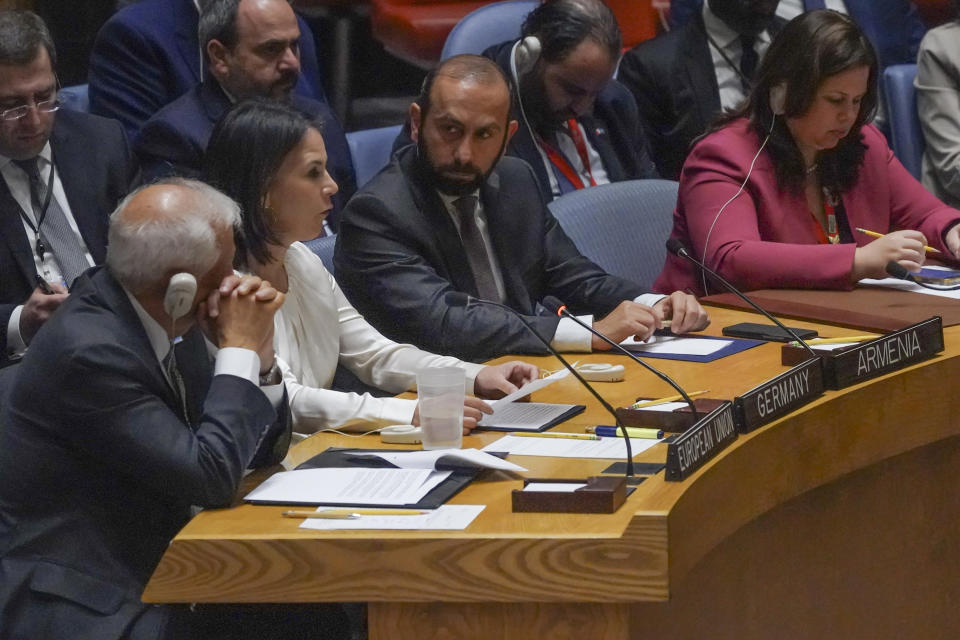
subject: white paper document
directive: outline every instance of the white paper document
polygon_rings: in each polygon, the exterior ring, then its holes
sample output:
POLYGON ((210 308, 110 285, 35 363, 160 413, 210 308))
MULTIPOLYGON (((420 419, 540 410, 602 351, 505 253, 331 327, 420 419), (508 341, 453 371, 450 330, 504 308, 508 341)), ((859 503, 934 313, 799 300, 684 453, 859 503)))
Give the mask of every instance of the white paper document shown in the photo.
POLYGON ((443 505, 423 515, 362 515, 355 519, 323 519, 307 518, 299 528, 318 530, 462 530, 468 527, 486 505, 443 505))
POLYGON ((523 489, 524 492, 574 492, 587 486, 586 483, 580 483, 570 482, 566 483, 550 482, 530 482, 523 489))
POLYGON ((619 344, 631 351, 641 353, 661 353, 681 355, 703 356, 710 355, 728 346, 733 341, 698 338, 667 336, 654 336, 645 342, 638 341, 631 337, 619 344))
POLYGON ((565 369, 561 369, 545 378, 536 379, 524 385, 516 391, 502 398, 490 403, 491 407, 495 410, 499 407, 512 403, 517 399, 521 398, 552 384, 557 381, 569 375, 569 371, 565 369))
POLYGON ((417 503, 430 491, 450 475, 449 471, 438 472, 427 469, 386 469, 349 467, 308 469, 276 473, 247 495, 245 501, 288 504, 404 505, 417 503))
POLYGON ((481 426, 507 428, 514 431, 537 431, 545 425, 551 423, 575 406, 567 404, 535 403, 511 403, 494 406, 494 414, 484 415, 477 425, 481 426))
POLYGON ((639 410, 648 411, 672 412, 678 409, 689 407, 689 405, 685 402, 664 402, 657 404, 640 407, 639 410))
POLYGON ((858 284, 863 285, 868 285, 937 296, 954 299, 960 299, 960 290, 946 291, 938 291, 925 288, 917 284, 904 280, 893 278, 887 278, 883 279, 864 279, 859 281, 858 284))
POLYGON ((400 468, 434 469, 438 460, 444 458, 451 464, 469 467, 486 468, 513 471, 526 471, 525 468, 479 450, 472 449, 448 449, 417 451, 395 451, 371 452, 368 457, 379 457, 400 468))
MULTIPOLYGON (((496 452, 506 452, 512 455, 521 455, 572 458, 601 458, 622 459, 626 458, 626 445, 621 437, 605 437, 598 440, 589 440, 561 438, 516 437, 507 435, 485 447, 483 451, 496 452)), ((632 451, 635 455, 661 442, 661 440, 631 438, 632 451)))

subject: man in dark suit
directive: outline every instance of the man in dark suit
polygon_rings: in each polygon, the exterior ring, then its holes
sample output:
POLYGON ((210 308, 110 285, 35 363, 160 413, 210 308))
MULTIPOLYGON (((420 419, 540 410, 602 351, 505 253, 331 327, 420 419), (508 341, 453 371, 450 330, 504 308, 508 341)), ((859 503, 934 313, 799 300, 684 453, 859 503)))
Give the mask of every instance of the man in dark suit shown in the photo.
POLYGON ((784 23, 774 16, 780 0, 713 0, 681 27, 640 44, 625 54, 621 62, 618 78, 634 95, 651 144, 652 155, 661 176, 678 181, 683 163, 694 140, 705 132, 713 120, 724 110, 734 109, 748 95, 754 70, 774 35, 784 23))
POLYGON ((333 199, 334 209, 328 221, 335 229, 338 213, 355 190, 355 177, 344 131, 327 104, 291 93, 300 76, 300 62, 297 48, 300 34, 295 15, 286 0, 208 0, 200 19, 200 38, 207 56, 209 73, 204 81, 151 117, 134 142, 134 149, 141 162, 145 180, 164 175, 199 176, 204 152, 215 124, 234 101, 253 96, 290 101, 292 105, 322 123, 322 131, 328 154, 328 170, 341 189, 333 199))
POLYGON ((0 14, 0 211, 0 361, 23 351, 40 326, 67 296, 67 286, 86 268, 104 261, 109 213, 126 193, 136 172, 122 127, 114 121, 61 109, 56 99, 55 50, 48 31, 38 16, 29 12, 11 11, 0 14))
POLYGON ((446 294, 460 292, 505 304, 525 316, 557 349, 588 350, 608 347, 568 319, 536 315, 536 304, 548 295, 562 299, 575 313, 603 315, 593 326, 618 341, 634 334, 646 339, 671 314, 676 333, 703 328, 709 320, 694 297, 678 291, 667 297, 646 294, 637 285, 610 275, 582 256, 547 210, 531 167, 520 159, 502 156, 505 146, 518 125, 509 118, 510 94, 505 74, 490 60, 476 56, 457 56, 446 61, 427 77, 422 95, 410 110, 411 134, 416 143, 398 152, 391 164, 352 199, 345 210, 335 254, 337 281, 365 318, 390 338, 470 360, 483 360, 509 353, 542 353, 544 348, 512 313, 487 305, 450 306, 446 294))
POLYGON ((233 276, 234 230, 239 224, 239 207, 230 199, 203 183, 177 180, 145 187, 125 200, 111 219, 107 265, 82 275, 72 296, 39 333, 20 366, 0 421, 0 638, 141 639, 302 637, 266 615, 261 625, 249 610, 231 608, 231 615, 220 616, 220 607, 158 607, 142 603, 139 596, 170 540, 189 521, 192 507, 226 507, 232 502, 245 469, 279 462, 289 444, 290 422, 272 344, 273 317, 284 296, 255 276, 233 276), (220 345, 213 364, 203 333, 220 345))
MULTIPOLYGON (((913 3, 908 0, 781 0, 777 13, 781 19, 790 20, 804 11, 826 8, 840 10, 848 14, 860 27, 877 50, 881 68, 896 64, 916 63, 920 42, 927 31, 913 3)), ((674 29, 687 23, 700 9, 703 0, 672 0, 670 10, 670 23, 674 29)))
MULTIPOLYGON (((145 122, 160 109, 182 95, 205 79, 207 75, 203 50, 198 39, 199 10, 195 0, 140 0, 117 11, 100 30, 95 41, 89 63, 89 91, 91 110, 95 114, 117 119, 123 124, 130 139, 134 139, 145 122)), ((300 36, 297 42, 303 71, 294 91, 299 95, 326 102, 321 80, 313 34, 304 20, 298 17, 300 36)))

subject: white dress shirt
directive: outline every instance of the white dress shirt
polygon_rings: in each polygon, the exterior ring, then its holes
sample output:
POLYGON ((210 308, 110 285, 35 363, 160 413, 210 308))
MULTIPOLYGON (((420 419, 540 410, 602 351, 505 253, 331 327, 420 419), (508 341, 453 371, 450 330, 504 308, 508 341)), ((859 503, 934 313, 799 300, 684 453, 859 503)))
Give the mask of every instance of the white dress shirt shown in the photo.
MULTIPOLYGON (((717 82, 722 110, 730 110, 736 108, 746 97, 739 72, 742 50, 739 33, 730 27, 711 11, 709 0, 705 0, 702 9, 703 20, 709 40, 709 47, 717 82)), ((761 59, 771 42, 769 31, 765 30, 755 37, 754 49, 761 59)))
MULTIPOLYGON (((9 158, 0 155, 0 172, 13 198, 36 227, 36 222, 28 175, 9 158)), ((49 282, 64 283, 61 270, 52 252, 46 251, 43 260, 35 253, 36 235, 28 223, 21 218, 22 224, 34 261, 37 273, 49 282)), ((55 172, 52 197, 56 199, 64 214, 89 265, 93 267, 94 261, 82 237, 66 196, 59 174, 55 172)), ((23 352, 26 346, 19 329, 22 305, 16 307, 9 319, 7 327, 7 349, 10 354, 15 355, 23 352)), ((49 180, 51 168, 51 147, 48 141, 38 156, 38 168, 41 180, 45 182, 49 180)))
MULTIPOLYGON (((554 349, 561 352, 591 352, 593 335, 570 318, 561 318, 551 343, 554 349)), ((505 296, 502 273, 493 250, 488 231, 488 224, 484 215, 479 192, 473 192, 473 196, 477 197, 478 204, 475 214, 475 219, 483 241, 500 298, 497 302, 504 302, 505 296)), ((460 225, 459 214, 453 202, 461 197, 438 193, 459 233, 460 225)), ((635 303, 652 306, 667 296, 653 293, 646 293, 634 298, 635 303)), ((576 316, 587 324, 592 325, 593 315, 576 316)))
MULTIPOLYGON (((776 15, 781 18, 788 21, 796 17, 806 11, 803 0, 780 0, 776 11, 776 15)), ((831 9, 847 15, 848 13, 846 6, 843 0, 825 0, 825 5, 827 9, 831 9)))

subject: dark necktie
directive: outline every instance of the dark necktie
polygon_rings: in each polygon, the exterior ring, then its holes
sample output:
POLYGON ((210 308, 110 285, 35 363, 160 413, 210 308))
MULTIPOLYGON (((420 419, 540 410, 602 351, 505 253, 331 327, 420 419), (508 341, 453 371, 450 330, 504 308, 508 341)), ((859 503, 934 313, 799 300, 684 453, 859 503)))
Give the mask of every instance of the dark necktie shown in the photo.
POLYGON ((177 364, 177 359, 175 355, 175 345, 171 345, 170 349, 162 363, 180 410, 181 416, 188 425, 190 425, 190 417, 187 406, 186 395, 186 391, 182 375, 177 364))
POLYGON ((480 298, 499 302, 500 298, 490 264, 490 260, 475 218, 478 197, 470 195, 462 197, 454 201, 460 220, 460 236, 477 288, 477 293, 480 298))
POLYGON ((826 9, 825 0, 804 0, 804 6, 806 11, 810 11, 820 9, 826 9))
POLYGON ((90 266, 74 232, 56 198, 51 195, 45 214, 42 208, 47 198, 48 184, 41 179, 36 157, 28 160, 14 161, 27 175, 29 179, 34 218, 43 243, 52 253, 68 286, 72 284, 74 279, 90 266))
POLYGON ((741 77, 745 93, 749 94, 750 92, 759 57, 755 50, 754 46, 756 38, 752 36, 740 35, 740 41, 742 49, 740 64, 741 77))

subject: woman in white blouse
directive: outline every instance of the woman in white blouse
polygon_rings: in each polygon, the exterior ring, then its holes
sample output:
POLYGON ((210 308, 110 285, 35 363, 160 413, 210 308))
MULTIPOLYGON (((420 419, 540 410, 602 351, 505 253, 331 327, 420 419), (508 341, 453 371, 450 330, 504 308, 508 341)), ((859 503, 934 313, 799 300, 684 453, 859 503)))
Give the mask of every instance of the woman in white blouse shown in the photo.
MULTIPOLYGON (((299 241, 313 239, 324 232, 323 222, 332 208, 331 199, 338 187, 327 172, 324 142, 317 125, 289 106, 270 101, 254 100, 237 104, 215 127, 205 157, 205 174, 208 181, 239 202, 242 210, 242 228, 236 233, 236 267, 258 274, 287 295, 275 322, 275 345, 288 393, 296 432, 307 433, 331 427, 365 430, 392 424, 417 423, 416 401, 329 390, 339 362, 364 382, 394 394, 414 388, 416 370, 430 366, 460 366, 466 371, 467 389, 482 397, 500 397, 537 376, 536 366, 520 362, 483 366, 425 352, 411 345, 395 343, 381 335, 352 307, 318 257, 299 241)), ((464 431, 469 431, 490 407, 477 397, 464 396, 464 431)))

